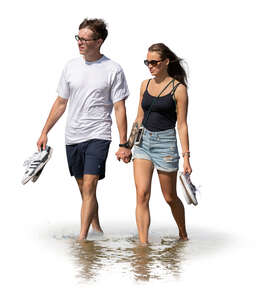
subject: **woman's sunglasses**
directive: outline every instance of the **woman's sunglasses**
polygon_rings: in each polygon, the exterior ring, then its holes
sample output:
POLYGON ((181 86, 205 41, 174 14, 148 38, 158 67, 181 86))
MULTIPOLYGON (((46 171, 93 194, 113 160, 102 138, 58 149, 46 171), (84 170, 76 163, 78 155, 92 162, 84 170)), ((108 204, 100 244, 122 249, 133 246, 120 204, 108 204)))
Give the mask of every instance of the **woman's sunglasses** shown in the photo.
POLYGON ((152 66, 156 66, 158 63, 159 62, 163 61, 164 59, 160 60, 156 61, 158 60, 153 60, 149 61, 150 60, 144 60, 144 64, 147 66, 149 66, 151 63, 152 66))

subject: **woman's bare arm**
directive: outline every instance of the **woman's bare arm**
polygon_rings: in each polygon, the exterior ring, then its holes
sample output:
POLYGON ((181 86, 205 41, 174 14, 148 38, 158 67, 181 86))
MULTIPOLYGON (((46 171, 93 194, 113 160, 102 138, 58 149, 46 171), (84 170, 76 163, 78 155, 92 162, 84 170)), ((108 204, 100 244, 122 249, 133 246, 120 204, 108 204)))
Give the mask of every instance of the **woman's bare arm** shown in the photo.
POLYGON ((177 127, 181 145, 182 151, 184 155, 184 172, 186 172, 190 174, 192 171, 189 160, 189 142, 188 127, 187 122, 188 100, 187 89, 184 85, 180 84, 177 88, 176 93, 175 91, 175 96, 177 103, 177 127))

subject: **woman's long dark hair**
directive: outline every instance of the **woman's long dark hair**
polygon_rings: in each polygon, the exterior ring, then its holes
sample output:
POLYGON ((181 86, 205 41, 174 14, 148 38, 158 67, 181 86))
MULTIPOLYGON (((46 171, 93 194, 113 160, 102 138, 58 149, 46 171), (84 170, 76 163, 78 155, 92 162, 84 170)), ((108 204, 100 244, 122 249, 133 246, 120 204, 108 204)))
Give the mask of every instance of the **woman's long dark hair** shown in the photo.
POLYGON ((151 52, 155 51, 159 53, 162 60, 163 59, 169 58, 170 61, 168 65, 167 71, 169 75, 173 78, 174 78, 183 84, 187 87, 187 76, 185 71, 181 64, 182 59, 181 59, 163 43, 152 44, 147 50, 151 52))

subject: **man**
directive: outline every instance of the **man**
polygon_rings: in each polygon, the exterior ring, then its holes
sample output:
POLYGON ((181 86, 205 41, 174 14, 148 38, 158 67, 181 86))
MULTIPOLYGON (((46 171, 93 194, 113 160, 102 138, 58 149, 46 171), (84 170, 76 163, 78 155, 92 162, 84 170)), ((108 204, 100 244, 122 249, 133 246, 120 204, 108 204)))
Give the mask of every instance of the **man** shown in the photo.
POLYGON ((100 19, 86 19, 79 25, 79 34, 75 36, 77 41, 81 57, 72 60, 67 63, 62 73, 57 90, 58 96, 53 105, 40 137, 37 144, 39 150, 41 146, 45 149, 47 142, 47 135, 49 131, 63 114, 69 101, 69 107, 66 128, 65 139, 68 164, 71 176, 75 176, 82 197, 81 218, 81 227, 79 240, 87 239, 90 223, 96 232, 102 232, 98 215, 98 204, 96 196, 97 182, 105 177, 105 165, 111 140, 111 112, 114 107, 120 139, 119 149, 116 154, 118 159, 122 158, 124 162, 128 162, 131 152, 128 148, 127 143, 127 125, 125 101, 129 94, 125 76, 122 69, 118 64, 101 54, 100 49, 108 34, 104 21, 100 19))

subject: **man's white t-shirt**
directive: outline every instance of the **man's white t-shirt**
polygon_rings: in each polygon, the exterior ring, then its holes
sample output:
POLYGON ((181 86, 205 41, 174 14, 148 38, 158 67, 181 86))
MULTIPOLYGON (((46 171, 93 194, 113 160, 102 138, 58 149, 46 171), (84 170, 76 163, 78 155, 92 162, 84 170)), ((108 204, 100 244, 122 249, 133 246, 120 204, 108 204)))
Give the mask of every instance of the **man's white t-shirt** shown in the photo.
POLYGON ((57 90, 58 95, 65 99, 69 99, 69 104, 66 128, 65 137, 65 142, 67 145, 79 143, 92 139, 100 139, 111 140, 111 127, 112 123, 111 114, 113 108, 113 104, 128 97, 129 93, 127 84, 124 73, 120 65, 103 55, 99 60, 92 62, 88 62, 82 56, 69 61, 66 65, 62 73, 57 90))

